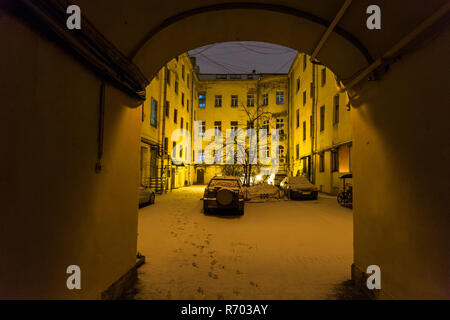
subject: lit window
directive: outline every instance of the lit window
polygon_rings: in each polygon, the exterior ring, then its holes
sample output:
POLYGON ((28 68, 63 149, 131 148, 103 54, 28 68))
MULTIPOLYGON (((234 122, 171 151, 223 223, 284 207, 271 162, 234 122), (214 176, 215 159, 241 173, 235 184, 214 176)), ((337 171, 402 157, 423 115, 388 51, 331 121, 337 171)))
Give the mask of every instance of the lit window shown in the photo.
POLYGON ((284 92, 280 91, 276 92, 276 104, 284 104, 284 92))
POLYGON ((222 95, 215 95, 215 107, 222 107, 222 95))
POLYGON ((199 107, 202 108, 206 107, 206 94, 204 93, 199 93, 198 97, 199 101, 199 107))
POLYGON ((255 103, 255 99, 253 94, 248 94, 247 97, 247 106, 249 107, 253 107, 255 103))
POLYGON ((238 105, 238 95, 231 95, 231 107, 237 107, 238 105))
POLYGON ((157 126, 157 101, 152 98, 151 101, 151 111, 152 109, 151 118, 151 125, 155 127, 157 126))

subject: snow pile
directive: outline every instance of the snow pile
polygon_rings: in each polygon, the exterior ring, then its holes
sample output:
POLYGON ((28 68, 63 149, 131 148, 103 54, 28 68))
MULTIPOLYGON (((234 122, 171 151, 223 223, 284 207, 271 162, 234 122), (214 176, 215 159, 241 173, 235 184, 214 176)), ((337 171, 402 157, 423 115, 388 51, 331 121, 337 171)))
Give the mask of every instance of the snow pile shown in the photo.
POLYGON ((281 195, 281 192, 278 187, 264 183, 254 185, 247 188, 247 199, 250 200, 263 199, 267 199, 272 198, 279 199, 281 195))

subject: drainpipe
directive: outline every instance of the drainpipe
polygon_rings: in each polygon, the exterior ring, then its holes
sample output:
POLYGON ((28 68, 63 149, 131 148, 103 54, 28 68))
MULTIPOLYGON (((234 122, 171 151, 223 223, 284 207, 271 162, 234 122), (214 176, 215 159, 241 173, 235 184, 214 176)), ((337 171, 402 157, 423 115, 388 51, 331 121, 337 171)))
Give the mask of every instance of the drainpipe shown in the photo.
POLYGON ((164 182, 163 178, 164 174, 164 166, 165 144, 165 129, 166 109, 167 87, 167 72, 169 72, 166 66, 164 66, 163 69, 163 77, 162 75, 163 81, 163 105, 162 112, 163 110, 162 133, 161 153, 160 184, 160 190, 161 194, 163 194, 165 190, 164 189, 164 182))

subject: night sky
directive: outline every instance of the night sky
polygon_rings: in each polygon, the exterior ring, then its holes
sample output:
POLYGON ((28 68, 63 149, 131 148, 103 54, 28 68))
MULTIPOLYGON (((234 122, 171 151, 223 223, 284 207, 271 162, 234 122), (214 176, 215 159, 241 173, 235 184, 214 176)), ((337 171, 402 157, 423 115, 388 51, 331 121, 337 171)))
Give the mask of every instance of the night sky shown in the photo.
POLYGON ((189 55, 197 58, 197 63, 200 67, 200 73, 212 73, 216 74, 225 73, 252 73, 254 69, 258 73, 287 73, 298 51, 285 47, 269 43, 249 41, 244 42, 228 42, 212 44, 189 51, 189 55))

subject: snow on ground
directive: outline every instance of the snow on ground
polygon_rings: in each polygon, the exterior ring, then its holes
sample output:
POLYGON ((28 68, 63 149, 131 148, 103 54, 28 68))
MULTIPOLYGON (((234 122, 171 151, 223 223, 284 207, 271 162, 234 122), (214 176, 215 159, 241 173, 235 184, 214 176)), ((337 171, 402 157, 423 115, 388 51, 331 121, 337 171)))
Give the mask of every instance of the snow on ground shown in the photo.
POLYGON ((354 299, 353 288, 342 283, 350 279, 350 268, 352 260, 352 211, 338 205, 334 197, 320 196, 318 201, 289 201, 258 203, 246 203, 244 217, 215 215, 205 216, 202 212, 202 193, 205 186, 193 186, 176 190, 171 193, 156 197, 156 204, 140 209, 139 216, 138 252, 146 256, 146 263, 139 270, 139 279, 134 289, 127 294, 126 298, 137 299, 334 299, 346 296, 354 299), (341 293, 349 288, 351 294, 341 293))

